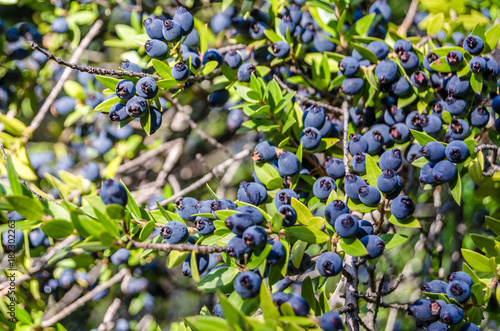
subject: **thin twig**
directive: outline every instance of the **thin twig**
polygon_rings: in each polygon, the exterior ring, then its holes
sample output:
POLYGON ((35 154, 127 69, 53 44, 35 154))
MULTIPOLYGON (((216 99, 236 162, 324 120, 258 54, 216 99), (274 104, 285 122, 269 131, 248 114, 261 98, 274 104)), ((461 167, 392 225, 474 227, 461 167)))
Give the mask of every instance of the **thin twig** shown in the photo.
MULTIPOLYGON (((337 115, 341 115, 342 113, 342 109, 331 105, 326 103, 313 100, 301 95, 297 94, 296 93, 294 97, 307 104, 314 105, 319 107, 323 107, 324 109, 328 110, 337 115)), ((291 93, 295 91, 289 87, 276 75, 272 76, 280 86, 280 87, 284 89, 289 93, 291 93)))
POLYGON ((117 298, 114 299, 114 300, 107 310, 104 316, 102 323, 98 326, 98 331, 104 331, 112 329, 113 325, 112 320, 120 306, 121 302, 121 300, 117 298))
MULTIPOLYGON (((349 164, 348 151, 348 131, 349 113, 349 109, 347 100, 345 100, 342 105, 343 121, 343 161, 345 170, 345 174, 346 176, 350 174, 349 164)), ((347 203, 347 201, 348 197, 346 193, 345 199, 345 203, 347 203)))
POLYGON ((40 327, 42 328, 46 328, 56 323, 62 319, 68 316, 76 310, 84 305, 88 301, 92 299, 95 295, 109 288, 113 285, 121 281, 125 276, 125 275, 130 273, 129 268, 124 268, 106 282, 102 284, 98 285, 91 291, 90 291, 80 298, 71 304, 49 319, 41 322, 40 327))
MULTIPOLYGON (((69 77, 71 73, 72 68, 66 68, 53 89, 38 112, 25 132, 24 141, 28 141, 28 136, 34 132, 40 125, 43 119, 46 115, 50 107, 63 87, 63 85, 69 77)), ((77 62, 85 49, 87 48, 90 43, 99 32, 103 24, 103 20, 97 20, 83 39, 77 48, 74 52, 69 62, 77 62)), ((39 46, 37 50, 41 50, 39 46)), ((32 44, 30 40, 30 47, 32 44)))
POLYGON ((152 243, 138 242, 130 239, 131 245, 137 248, 160 250, 168 252, 173 250, 177 251, 186 252, 209 253, 218 253, 227 251, 227 246, 211 246, 193 245, 181 244, 159 243, 152 243))
MULTIPOLYGON (((176 194, 172 195, 171 197, 160 202, 161 205, 164 206, 189 193, 195 190, 205 184, 212 179, 221 173, 234 162, 242 159, 250 155, 250 149, 246 149, 234 155, 232 158, 226 160, 213 168, 213 170, 198 180, 176 194)), ((157 206, 152 206, 149 210, 157 209, 157 206)))
POLYGON ((405 18, 401 25, 399 27, 397 31, 398 34, 402 36, 406 36, 407 31, 411 26, 413 24, 416 13, 418 10, 419 1, 417 0, 412 0, 412 1, 409 7, 405 18))

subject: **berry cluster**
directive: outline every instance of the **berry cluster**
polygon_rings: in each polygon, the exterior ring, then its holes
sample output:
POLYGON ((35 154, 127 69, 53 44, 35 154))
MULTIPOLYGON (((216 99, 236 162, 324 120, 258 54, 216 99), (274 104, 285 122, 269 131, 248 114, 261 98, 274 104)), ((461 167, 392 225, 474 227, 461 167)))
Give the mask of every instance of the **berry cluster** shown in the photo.
POLYGON ((435 280, 424 283, 421 288, 423 294, 433 297, 442 297, 448 301, 427 299, 419 299, 409 306, 408 313, 418 319, 417 326, 426 326, 428 330, 435 331, 448 330, 450 326, 462 324, 458 330, 463 331, 467 331, 480 330, 478 326, 473 323, 461 323, 464 319, 464 313, 462 306, 468 302, 471 296, 471 288, 474 284, 471 276, 464 272, 454 272, 449 274, 448 279, 448 283, 440 280, 435 280))

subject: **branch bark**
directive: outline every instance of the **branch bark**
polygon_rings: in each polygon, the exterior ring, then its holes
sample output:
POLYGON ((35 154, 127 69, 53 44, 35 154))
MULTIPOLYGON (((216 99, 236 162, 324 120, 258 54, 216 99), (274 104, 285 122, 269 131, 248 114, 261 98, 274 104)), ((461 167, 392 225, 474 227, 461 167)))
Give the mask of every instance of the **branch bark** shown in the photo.
POLYGON ((410 5, 406 16, 404 20, 397 30, 397 33, 402 36, 406 36, 407 31, 411 26, 413 23, 416 13, 418 10, 419 0, 412 0, 411 4, 410 5))

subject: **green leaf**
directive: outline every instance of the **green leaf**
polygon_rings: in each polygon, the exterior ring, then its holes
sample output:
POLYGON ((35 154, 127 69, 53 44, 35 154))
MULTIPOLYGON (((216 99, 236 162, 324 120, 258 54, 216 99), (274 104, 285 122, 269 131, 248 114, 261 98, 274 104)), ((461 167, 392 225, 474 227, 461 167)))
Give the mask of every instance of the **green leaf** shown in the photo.
POLYGON ((497 25, 494 25, 488 30, 484 33, 485 41, 488 46, 489 46, 490 50, 494 50, 496 47, 500 38, 500 25, 496 24, 497 25))
POLYGON ((447 64, 446 59, 443 57, 441 57, 434 61, 435 62, 430 63, 430 67, 436 71, 441 72, 446 72, 444 73, 453 72, 458 70, 465 64, 463 64, 458 67, 451 67, 451 66, 447 64))
POLYGON ((350 255, 353 256, 362 257, 368 255, 368 253, 365 247, 358 238, 340 238, 339 243, 342 249, 345 253, 350 255))
POLYGON ((31 317, 27 311, 20 307, 16 304, 15 307, 15 315, 16 319, 25 324, 32 324, 33 322, 31 317))
POLYGON ((252 103, 254 103, 259 100, 254 98, 256 97, 252 93, 254 91, 250 88, 245 86, 240 85, 236 85, 238 86, 235 86, 236 91, 241 98, 246 101, 252 103))
POLYGON ((311 309, 313 309, 316 315, 320 315, 321 313, 321 309, 318 300, 316 299, 314 287, 312 283, 311 278, 308 276, 303 280, 301 288, 301 297, 305 299, 308 303, 311 309))
POLYGON ((309 243, 317 244, 326 242, 329 240, 329 236, 325 233, 315 228, 311 228, 304 226, 292 226, 294 227, 287 228, 286 231, 289 234, 294 237, 309 243))
POLYGON ((109 113, 113 105, 114 105, 120 102, 120 98, 118 97, 113 97, 108 99, 107 99, 100 103, 94 110, 94 111, 98 111, 104 113, 109 113))
POLYGON ((159 60, 155 59, 153 59, 152 62, 153 66, 157 73, 159 75, 164 79, 173 79, 173 77, 171 73, 171 67, 165 63, 159 60))
POLYGON ((421 168, 426 164, 429 162, 426 158, 422 156, 422 157, 419 158, 412 162, 412 165, 416 167, 421 168))
POLYGON ((154 221, 150 221, 145 224, 140 233, 139 238, 140 240, 144 240, 147 239, 150 234, 151 234, 155 227, 155 223, 154 221))
POLYGON ((221 66, 221 70, 224 76, 231 82, 236 80, 237 78, 235 71, 235 70, 224 64, 222 65, 221 66))
POLYGON ((394 215, 391 214, 389 218, 388 217, 389 222, 397 226, 404 227, 415 228, 419 228, 421 227, 417 219, 412 216, 405 220, 401 220, 397 219, 394 215))
POLYGON ((461 179, 459 171, 455 179, 453 179, 450 183, 451 192, 453 197, 455 201, 458 205, 462 205, 461 204, 462 186, 461 179))
POLYGON ((301 223, 301 224, 308 225, 310 219, 314 217, 313 216, 310 210, 303 204, 298 200, 292 197, 291 205, 295 210, 297 214, 297 221, 301 223))
POLYGON ((218 62, 216 61, 211 61, 207 63, 206 63, 201 70, 201 74, 204 75, 210 74, 212 71, 218 67, 218 62))
POLYGON ((261 182, 270 190, 272 190, 281 187, 283 181, 276 168, 275 168, 269 163, 260 162, 256 162, 254 165, 254 170, 256 175, 261 182))
POLYGON ((408 97, 404 98, 399 98, 397 102, 398 109, 399 108, 403 108, 408 106, 414 102, 417 98, 417 95, 413 93, 413 94, 408 97))
POLYGON ((265 29, 264 32, 264 33, 269 40, 273 43, 275 43, 279 41, 283 41, 283 39, 278 36, 273 30, 269 29, 265 29))
POLYGON ((6 199, 11 206, 24 217, 29 220, 41 220, 45 216, 45 212, 43 206, 36 199, 25 196, 19 195, 11 195, 6 197, 6 199))
POLYGON ((219 200, 219 198, 216 194, 214 190, 210 187, 208 183, 206 183, 207 190, 208 190, 214 200, 219 200))
POLYGON ((301 240, 297 240, 293 246, 291 250, 292 265, 293 264, 298 269, 300 265, 306 248, 307 248, 308 244, 307 242, 301 240))
POLYGON ((208 45, 208 25, 206 24, 200 29, 199 33, 200 47, 201 54, 203 54, 207 51, 208 45))
POLYGON ((484 162, 484 154, 480 151, 479 151, 476 158, 472 159, 470 163, 469 164, 468 171, 471 178, 477 185, 480 185, 482 176, 483 176, 484 162))
POLYGON ((498 220, 490 216, 485 216, 485 221, 490 230, 494 232, 497 236, 500 236, 500 220, 498 220))
POLYGON ((126 208, 137 220, 139 220, 143 217, 141 217, 141 212, 139 207, 133 198, 125 184, 120 180, 120 182, 123 186, 125 189, 127 193, 128 199, 127 203, 126 208))
POLYGON ((421 132, 414 130, 410 129, 411 132, 413 136, 418 143, 423 146, 430 142, 436 141, 435 139, 431 137, 427 134, 423 132, 421 132))
POLYGON ((385 249, 391 249, 397 247, 401 245, 408 240, 408 236, 404 235, 396 234, 384 234, 380 236, 383 241, 384 241, 385 245, 385 249))
POLYGON ((72 234, 73 234, 74 228, 72 223, 65 220, 57 220, 53 220, 45 221, 42 226, 42 230, 47 236, 55 238, 63 238, 67 237, 72 234))
POLYGON ((471 234, 471 238, 472 240, 476 246, 478 248, 485 253, 487 257, 496 257, 500 256, 500 249, 497 245, 497 243, 494 239, 484 236, 476 234, 471 234))
POLYGON ((281 230, 283 220, 283 216, 281 213, 277 212, 275 212, 272 217, 271 222, 271 227, 272 231, 277 233, 278 232, 281 230))
POLYGON ((276 321, 280 316, 279 312, 276 307, 272 299, 271 293, 267 287, 267 283, 263 280, 261 285, 260 292, 260 297, 262 305, 262 310, 265 320, 269 321, 270 320, 272 321, 276 321))
POLYGON ((218 289, 224 293, 228 293, 232 291, 233 283, 232 285, 234 279, 239 272, 238 268, 230 267, 224 267, 217 269, 213 270, 199 281, 197 285, 199 289, 202 289, 209 292, 217 292, 218 289))
MULTIPOLYGON (((7 157, 6 166, 8 174, 8 178, 12 191, 13 194, 21 196, 23 193, 22 185, 18 178, 17 173, 12 162, 12 159, 9 157, 7 157)), ((14 208, 16 209, 15 205, 14 208)))
POLYGON ((482 90, 483 78, 482 74, 474 73, 473 73, 470 78, 470 84, 475 93, 481 94, 482 90))
POLYGON ((366 167, 366 173, 365 178, 371 186, 377 187, 377 179, 382 173, 382 172, 376 162, 372 157, 371 155, 367 154, 366 155, 365 161, 366 167))
POLYGON ((265 265, 265 261, 271 250, 272 246, 270 245, 264 245, 266 246, 262 249, 258 250, 254 250, 254 251, 251 257, 251 260, 246 266, 249 270, 257 268, 264 263, 265 265))
POLYGON ((200 280, 200 275, 197 262, 196 255, 198 253, 192 252, 191 255, 190 264, 191 274, 193 279, 197 282, 201 281, 200 280))
POLYGON ((349 209, 353 211, 359 211, 357 212, 367 213, 372 211, 378 209, 378 206, 367 206, 360 201, 359 200, 355 200, 349 199, 348 203, 347 204, 349 209))
POLYGON ((231 330, 245 330, 246 321, 245 317, 241 311, 237 309, 233 306, 225 295, 221 293, 218 293, 219 301, 221 305, 225 318, 231 326, 231 330))
POLYGON ((370 28, 374 19, 376 14, 372 13, 373 14, 363 16, 361 19, 357 20, 354 26, 354 29, 358 35, 362 36, 366 36, 368 31, 370 28))
POLYGON ((444 13, 441 12, 436 14, 433 17, 428 20, 427 25, 427 33, 429 36, 437 34, 442 28, 444 23, 444 13))
POLYGON ((105 76, 95 75, 96 79, 103 85, 108 88, 114 91, 116 86, 120 80, 115 78, 105 76))
POLYGON ((462 255, 466 262, 475 270, 479 272, 490 273, 492 272, 489 259, 485 256, 483 255, 467 249, 461 249, 462 255))
POLYGON ((367 48, 359 44, 353 43, 351 43, 351 46, 364 58, 372 63, 377 63, 378 61, 378 59, 376 55, 371 51, 367 48))
POLYGON ((179 82, 172 78, 170 79, 165 79, 157 81, 156 84, 159 88, 167 89, 167 90, 173 87, 175 87, 179 85, 179 82))
POLYGON ((79 100, 85 100, 85 93, 84 89, 78 82, 71 80, 66 80, 68 81, 64 82, 63 87, 64 90, 67 95, 79 100))

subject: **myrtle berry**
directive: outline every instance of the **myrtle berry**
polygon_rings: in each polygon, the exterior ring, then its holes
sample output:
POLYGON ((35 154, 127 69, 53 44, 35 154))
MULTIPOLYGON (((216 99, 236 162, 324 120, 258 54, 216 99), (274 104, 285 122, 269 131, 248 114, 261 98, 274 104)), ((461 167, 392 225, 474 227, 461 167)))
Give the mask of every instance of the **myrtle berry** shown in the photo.
POLYGON ((136 64, 129 61, 130 60, 126 60, 122 62, 121 63, 120 68, 124 70, 125 71, 131 71, 137 73, 141 73, 142 71, 142 70, 139 65, 136 64))
POLYGON ((162 33, 164 38, 167 42, 174 43, 178 42, 181 39, 184 32, 180 23, 174 20, 170 20, 168 19, 163 22, 163 24, 162 33))
POLYGON ((446 145, 445 152, 446 158, 450 161, 454 163, 461 163, 465 161, 470 155, 470 153, 468 147, 463 141, 458 140, 450 142, 447 146, 446 145))
POLYGON ((251 248, 260 248, 264 247, 267 241, 267 234, 264 228, 263 228, 259 226, 251 226, 244 231, 242 237, 247 246, 251 248))
POLYGON ((281 214, 283 217, 282 226, 287 227, 289 227, 294 226, 297 220, 297 214, 295 210, 292 206, 288 205, 282 205, 277 208, 277 212, 281 214))
POLYGON ((469 63, 470 70, 474 73, 481 73, 485 71, 486 69, 486 61, 484 58, 476 56, 477 57, 473 57, 469 63))
POLYGON ((76 100, 73 98, 68 96, 64 96, 56 100, 54 104, 54 108, 57 113, 61 115, 66 115, 72 112, 75 108, 76 104, 76 100))
POLYGON ((284 41, 279 41, 271 45, 271 51, 273 55, 279 58, 284 58, 288 56, 290 52, 290 47, 288 43, 284 41))
POLYGON ((359 220, 358 223, 358 228, 356 233, 356 237, 359 238, 361 238, 368 235, 372 235, 374 230, 373 227, 373 226, 369 221, 365 220, 359 220))
POLYGON ((430 67, 430 64, 439 59, 439 56, 434 53, 430 52, 423 60, 423 65, 426 70, 431 73, 435 72, 435 70, 430 67))
POLYGON ((173 66, 172 71, 172 76, 175 80, 180 81, 184 81, 189 77, 190 71, 186 64, 182 62, 178 62, 173 66))
POLYGON ((460 280, 454 280, 448 284, 446 291, 448 298, 452 298, 456 300, 460 303, 464 303, 470 299, 471 293, 470 288, 468 284, 460 280))
POLYGON ((153 58, 162 58, 166 55, 168 54, 168 47, 166 43, 160 40, 152 39, 153 40, 148 40, 145 44, 145 50, 148 55, 153 58))
POLYGON ((208 103, 210 107, 223 107, 229 99, 230 95, 229 91, 225 89, 223 89, 215 91, 208 96, 208 103))
POLYGON ((470 127, 468 123, 464 120, 462 119, 453 119, 449 126, 449 134, 452 139, 457 140, 463 140, 468 136, 470 131, 470 127))
POLYGON ((198 202, 196 199, 189 197, 185 197, 183 198, 179 198, 176 202, 176 208, 179 215, 182 219, 187 221, 187 220, 191 221, 195 219, 195 216, 191 216, 194 214, 198 213, 197 208, 196 206, 198 202))
POLYGON ((257 209, 254 207, 246 205, 244 205, 234 209, 234 210, 244 214, 251 218, 253 222, 255 225, 259 225, 263 223, 264 221, 264 217, 262 213, 257 209))
POLYGON ((287 275, 292 276, 294 276, 299 275, 304 273, 310 268, 312 261, 310 255, 304 253, 301 260, 300 265, 297 267, 294 266, 293 263, 291 256, 288 261, 287 270, 287 275))
POLYGON ((391 17, 391 9, 390 7, 385 0, 377 0, 370 6, 369 11, 370 15, 371 14, 375 13, 377 15, 381 15, 384 21, 389 22, 391 17))
POLYGON ((480 331, 480 329, 476 324, 472 323, 466 323, 462 325, 458 331, 480 331))
POLYGON ((415 205, 413 201, 410 197, 404 195, 396 198, 393 201, 390 208, 393 215, 395 217, 400 220, 404 220, 410 217, 414 213, 415 209, 415 205))
POLYGON ((244 239, 239 237, 233 237, 229 242, 226 247, 226 251, 229 257, 238 258, 238 259, 243 258, 245 254, 251 254, 251 248, 249 247, 244 239))
MULTIPOLYGON (((440 314, 440 321, 448 325, 455 325, 459 323, 463 320, 464 314, 462 309, 454 304, 447 304, 441 309, 440 314)), ((465 47, 465 43, 464 41, 464 45, 465 47)))
POLYGON ((341 258, 337 253, 331 252, 323 252, 318 258, 316 262, 316 267, 318 271, 322 276, 326 277, 330 277, 339 274, 343 266, 343 262, 341 258))
POLYGON ((52 31, 56 33, 65 33, 68 31, 69 27, 68 28, 68 23, 65 17, 57 17, 52 23, 50 28, 51 30, 52 31))
POLYGON ((292 296, 286 303, 290 304, 296 316, 300 316, 304 317, 308 314, 310 309, 309 305, 306 300, 299 296, 292 296))
POLYGON ((427 87, 428 83, 428 77, 426 73, 422 71, 416 71, 411 75, 410 80, 412 85, 418 88, 423 88, 427 87))
POLYGON ((176 244, 185 242, 189 238, 189 233, 187 227, 182 223, 178 221, 170 221, 162 228, 160 233, 166 243, 176 244))
POLYGON ((251 76, 252 74, 256 73, 256 68, 254 64, 250 63, 244 63, 238 68, 238 72, 237 75, 239 80, 243 82, 250 82, 251 76))
POLYGON ((216 49, 209 49, 204 53, 203 58, 203 64, 205 64, 211 61, 215 61, 220 65, 224 64, 223 63, 223 57, 221 53, 216 49))
POLYGON ((289 189, 283 189, 276 193, 274 200, 274 203, 277 208, 282 205, 290 205, 291 203, 292 198, 298 199, 298 195, 293 190, 289 189))
POLYGON ((446 331, 448 330, 448 326, 447 325, 440 322, 434 322, 430 324, 429 325, 427 328, 428 331, 446 331))
POLYGON ((116 204, 123 206, 126 206, 128 199, 127 191, 121 183, 110 179, 107 179, 102 182, 102 185, 99 194, 105 205, 116 204))
POLYGON ((225 14, 226 13, 216 13, 212 18, 210 24, 210 26, 212 30, 216 35, 220 33, 222 31, 229 28, 231 24, 231 18, 230 16, 225 14))
POLYGON ((432 141, 423 146, 421 150, 422 155, 429 161, 434 163, 444 159, 445 157, 445 146, 439 142, 435 141, 432 141))
POLYGON ((344 187, 346 195, 351 199, 355 200, 359 200, 359 188, 366 185, 365 181, 360 177, 355 175, 350 174, 346 176, 345 186, 344 187))
POLYGON ((396 148, 393 148, 395 149, 385 151, 380 157, 379 161, 379 165, 382 170, 388 169, 397 170, 401 166, 402 162, 402 154, 400 150, 396 148))
POLYGON ((419 182, 424 185, 429 184, 434 184, 437 182, 434 180, 433 173, 433 169, 435 165, 435 163, 429 162, 425 164, 424 165, 420 171, 419 182))
POLYGON ((345 78, 342 83, 341 88, 343 92, 347 95, 353 95, 357 94, 362 91, 364 85, 363 80, 362 78, 352 77, 354 78, 345 78))
POLYGON ((356 133, 350 135, 348 144, 348 148, 351 155, 354 155, 359 152, 364 153, 366 153, 368 149, 368 143, 364 137, 358 133, 356 133))
POLYGON ((379 60, 383 60, 388 54, 389 52, 389 48, 386 43, 385 43, 381 41, 374 41, 369 44, 368 44, 367 48, 375 54, 379 60))
POLYGON ((412 144, 407 153, 407 154, 406 158, 409 163, 411 163, 419 158, 423 156, 421 152, 421 150, 422 146, 418 144, 412 144))
POLYGON ((256 40, 265 38, 265 34, 264 31, 268 28, 266 24, 262 22, 256 22, 258 21, 251 23, 249 30, 249 34, 253 39, 257 39, 256 40))
POLYGON ((194 20, 192 15, 187 10, 187 9, 181 6, 177 6, 175 14, 172 20, 178 22, 181 27, 184 35, 188 35, 193 29, 194 27, 194 20))
POLYGON ((463 114, 468 108, 467 109, 467 104, 465 100, 460 99, 449 96, 446 100, 446 110, 452 115, 459 116, 463 114))
POLYGON ((315 182, 313 186, 313 192, 314 196, 321 200, 326 200, 330 194, 332 190, 336 190, 336 186, 335 182, 332 178, 328 177, 319 177, 315 182))
POLYGON ((234 233, 238 236, 241 236, 246 229, 253 225, 254 225, 253 221, 250 217, 245 214, 239 213, 230 216, 226 218, 224 223, 229 230, 234 233))
POLYGON ((358 228, 358 220, 355 216, 348 214, 342 214, 336 218, 334 225, 335 231, 340 237, 345 238, 350 238, 355 236, 358 228))
POLYGON ((318 148, 321 143, 321 138, 322 138, 320 133, 319 130, 313 127, 306 127, 302 132, 300 141, 305 150, 313 150, 317 148, 318 148))
POLYGON ((401 66, 406 70, 412 71, 418 68, 420 64, 418 56, 413 52, 409 51, 403 51, 399 56, 401 66))
POLYGON ((110 256, 110 261, 115 265, 119 265, 127 262, 130 256, 130 251, 125 248, 119 248, 115 253, 110 256))
POLYGON ((461 64, 463 60, 463 55, 460 51, 454 50, 452 51, 451 51, 447 54, 446 59, 447 64, 451 67, 455 67, 461 64))
POLYGON ((483 40, 479 37, 474 35, 470 35, 464 40, 463 45, 464 50, 468 52, 473 55, 478 55, 482 52, 484 48, 484 44, 483 40))
POLYGON ((398 66, 393 60, 387 59, 380 61, 377 65, 374 72, 377 78, 381 84, 387 84, 392 82, 396 80, 398 72, 398 66))
POLYGON ((496 60, 489 58, 485 58, 486 62, 486 68, 484 72, 483 73, 483 78, 486 80, 496 80, 498 77, 500 70, 498 63, 496 60))
POLYGON ((300 172, 300 162, 295 154, 284 149, 282 150, 276 150, 277 155, 278 159, 278 166, 280 174, 288 176, 292 176, 300 172))
POLYGON ((234 288, 236 292, 241 298, 246 299, 250 299, 255 297, 259 294, 262 280, 259 274, 251 271, 247 271, 241 273, 237 275, 234 281, 234 288))
POLYGON ((385 248, 385 244, 383 240, 379 237, 375 235, 367 235, 359 239, 364 246, 365 247, 368 254, 364 258, 370 259, 374 259, 380 256, 383 252, 385 248))
POLYGON ((325 331, 339 331, 344 330, 344 326, 343 325, 341 316, 336 312, 326 312, 321 316, 319 318, 319 323, 321 328, 325 331))
POLYGON ((435 319, 439 314, 441 310, 441 306, 436 301, 432 301, 428 299, 419 299, 409 306, 408 310, 408 314, 415 317, 420 320, 427 321, 435 319))
POLYGON ((309 107, 304 111, 303 119, 304 127, 310 127, 319 128, 323 126, 326 120, 324 108, 314 105, 313 105, 309 107))
POLYGON ((269 162, 275 160, 277 157, 276 153, 275 146, 271 145, 268 141, 264 141, 260 143, 254 148, 254 150, 252 156, 252 160, 256 162, 260 161, 263 162, 269 162))
POLYGON ((162 40, 163 38, 163 21, 159 19, 148 18, 144 20, 143 24, 145 28, 146 32, 146 34, 150 37, 148 38, 162 40))
MULTIPOLYGON (((195 259, 198 269, 199 273, 201 274, 206 270, 207 270, 209 263, 209 255, 207 254, 202 254, 198 253, 195 255, 195 259)), ((194 253, 190 253, 183 262, 182 273, 184 277, 188 278, 192 276, 191 269, 191 254, 195 254, 194 253)))
POLYGON ((225 316, 223 312, 221 304, 216 304, 213 309, 212 311, 213 315, 221 318, 225 318, 225 316))
POLYGON ((408 52, 413 50, 413 46, 411 42, 408 40, 404 39, 400 39, 396 41, 394 45, 394 51, 399 55, 406 51, 408 52))
POLYGON ((115 88, 115 92, 118 97, 123 100, 128 100, 132 98, 135 94, 136 93, 136 89, 135 85, 132 81, 124 79, 124 80, 119 81, 115 88))
POLYGON ((120 103, 117 103, 112 106, 108 115, 109 119, 112 121, 116 121, 121 122, 126 120, 130 118, 130 117, 126 109, 126 106, 120 103))
POLYGON ((356 58, 349 56, 348 56, 344 58, 339 62, 339 70, 343 75, 347 77, 351 77, 355 75, 358 71, 360 67, 359 62, 356 58))
POLYGON ((225 54, 224 59, 224 60, 229 67, 233 69, 236 69, 242 64, 243 60, 243 59, 241 55, 238 51, 234 50, 231 50, 225 54))
POLYGON ((331 37, 327 32, 322 31, 315 34, 313 41, 314 46, 316 49, 316 51, 321 53, 328 52, 334 52, 336 48, 336 44, 329 39, 327 39, 331 37))
POLYGON ((144 77, 140 79, 139 80, 136 85, 136 89, 138 96, 142 97, 146 99, 151 99, 155 97, 158 91, 158 87, 156 86, 156 82, 153 78, 149 77, 144 77))
POLYGON ((363 136, 366 140, 368 144, 367 154, 373 155, 377 153, 383 148, 384 140, 382 134, 377 130, 371 130, 366 132, 363 136))
POLYGON ((489 121, 490 117, 490 112, 483 106, 479 106, 473 110, 470 115, 470 121, 471 125, 475 127, 482 128, 486 126, 489 121))
POLYGON ((271 250, 269 253, 267 257, 267 266, 275 266, 279 264, 283 259, 285 255, 285 248, 283 244, 278 240, 274 240, 269 242, 272 246, 271 250))
POLYGON ((446 288, 447 290, 448 285, 446 282, 439 280, 431 280, 433 281, 423 283, 423 284, 420 288, 422 292, 435 293, 446 293, 446 288))
POLYGON ((381 196, 380 192, 376 187, 368 185, 365 185, 360 187, 358 192, 360 201, 367 206, 377 206, 381 200, 381 196))
POLYGON ((356 153, 353 158, 351 162, 352 167, 355 172, 359 174, 365 174, 366 172, 365 153, 356 153))
POLYGON ((343 201, 339 200, 334 200, 329 203, 325 208, 325 218, 328 223, 332 225, 334 225, 335 222, 338 216, 349 213, 349 209, 345 203, 343 201))
POLYGON ((464 282, 470 287, 472 287, 473 283, 472 277, 468 274, 462 271, 458 271, 460 272, 453 272, 449 274, 447 278, 448 282, 453 282, 451 281, 459 280, 464 282))
POLYGON ((282 19, 279 24, 278 27, 279 32, 284 36, 288 35, 287 34, 287 31, 289 31, 290 35, 294 35, 293 34, 295 30, 295 24, 292 20, 291 16, 287 14, 286 14, 284 15, 283 15, 282 19))

